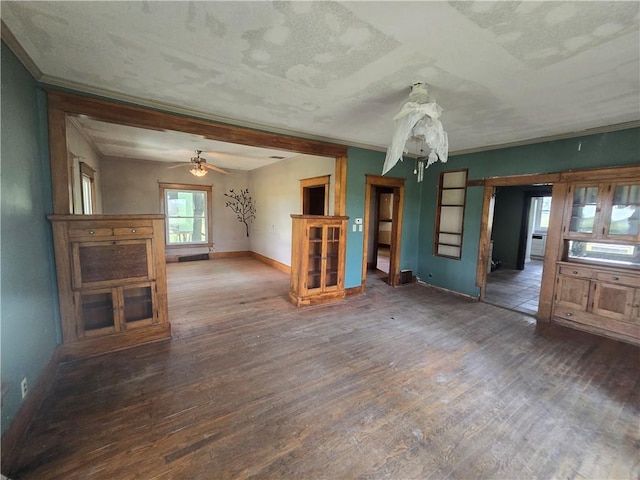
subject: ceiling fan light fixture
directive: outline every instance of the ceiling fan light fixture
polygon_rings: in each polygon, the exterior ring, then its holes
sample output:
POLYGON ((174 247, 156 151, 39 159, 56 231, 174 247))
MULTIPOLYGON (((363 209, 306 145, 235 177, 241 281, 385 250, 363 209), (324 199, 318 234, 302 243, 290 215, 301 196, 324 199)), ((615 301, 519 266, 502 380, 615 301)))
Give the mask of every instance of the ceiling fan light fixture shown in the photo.
POLYGON ((433 100, 429 96, 426 84, 418 82, 412 85, 409 97, 394 118, 394 130, 391 143, 388 147, 382 174, 386 174, 402 158, 404 153, 408 153, 408 144, 415 143, 416 151, 412 152, 418 159, 418 181, 422 180, 421 170, 438 161, 446 162, 448 157, 448 134, 444 131, 440 118, 443 109, 433 100))
POLYGON ((205 176, 208 172, 207 169, 200 164, 198 164, 191 169, 189 170, 191 174, 197 177, 201 177, 205 176))

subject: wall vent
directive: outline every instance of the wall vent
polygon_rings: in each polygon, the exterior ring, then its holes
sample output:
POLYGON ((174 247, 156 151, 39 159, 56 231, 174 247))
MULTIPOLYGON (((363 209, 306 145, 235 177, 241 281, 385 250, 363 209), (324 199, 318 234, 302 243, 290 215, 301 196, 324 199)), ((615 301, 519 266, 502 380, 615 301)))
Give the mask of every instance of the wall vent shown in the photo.
POLYGON ((206 254, 196 254, 192 255, 180 256, 178 258, 178 262, 196 261, 199 260, 207 260, 209 259, 209 255, 205 253, 206 254))

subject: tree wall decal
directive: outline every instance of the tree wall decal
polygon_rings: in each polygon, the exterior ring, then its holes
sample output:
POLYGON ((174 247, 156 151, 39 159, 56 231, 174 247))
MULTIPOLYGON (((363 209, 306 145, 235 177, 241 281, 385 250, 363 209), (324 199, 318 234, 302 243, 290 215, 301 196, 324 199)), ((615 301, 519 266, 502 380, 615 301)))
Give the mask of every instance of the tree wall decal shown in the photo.
POLYGON ((224 196, 230 198, 230 200, 226 202, 225 206, 230 208, 237 216, 238 221, 244 223, 246 228, 246 236, 249 237, 249 223, 255 219, 256 208, 253 200, 249 193, 249 189, 241 190, 235 193, 234 189, 229 189, 229 193, 224 193, 224 196))

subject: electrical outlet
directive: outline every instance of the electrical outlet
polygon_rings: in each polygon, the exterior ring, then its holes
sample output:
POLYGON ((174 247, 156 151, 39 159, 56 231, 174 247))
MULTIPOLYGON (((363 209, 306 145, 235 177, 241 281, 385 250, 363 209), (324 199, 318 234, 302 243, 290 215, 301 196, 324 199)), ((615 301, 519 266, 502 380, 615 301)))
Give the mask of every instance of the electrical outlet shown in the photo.
POLYGON ((28 391, 27 377, 24 377, 21 383, 21 388, 22 398, 24 399, 28 391))

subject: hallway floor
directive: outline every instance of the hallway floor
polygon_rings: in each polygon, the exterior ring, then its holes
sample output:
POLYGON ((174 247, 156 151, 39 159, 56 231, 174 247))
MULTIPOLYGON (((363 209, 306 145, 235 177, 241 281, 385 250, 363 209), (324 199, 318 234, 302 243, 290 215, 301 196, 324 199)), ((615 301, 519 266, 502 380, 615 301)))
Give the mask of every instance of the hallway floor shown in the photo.
POLYGON ((485 302, 490 304, 507 308, 520 312, 532 315, 537 314, 543 262, 538 260, 533 260, 526 263, 524 270, 501 269, 496 270, 488 275, 485 297, 485 302))

